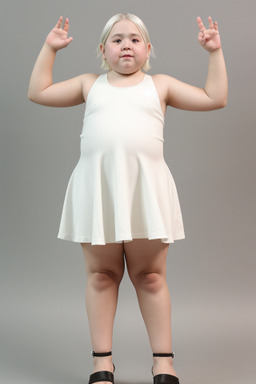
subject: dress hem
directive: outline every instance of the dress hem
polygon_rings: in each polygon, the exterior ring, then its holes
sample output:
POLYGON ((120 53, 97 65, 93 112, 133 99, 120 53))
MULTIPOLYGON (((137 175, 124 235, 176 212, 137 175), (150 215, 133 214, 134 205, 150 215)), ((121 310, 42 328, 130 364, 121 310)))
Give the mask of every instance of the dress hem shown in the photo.
POLYGON ((57 236, 58 239, 75 242, 80 243, 90 243, 93 245, 104 245, 110 243, 120 243, 124 241, 124 242, 131 241, 134 239, 142 238, 151 240, 158 239, 164 240, 163 243, 174 243, 174 241, 185 239, 185 234, 183 233, 177 234, 172 238, 170 238, 164 234, 161 235, 157 234, 149 237, 144 234, 140 234, 126 235, 121 235, 121 239, 119 240, 113 239, 109 240, 97 239, 93 239, 93 240, 88 237, 73 237, 72 235, 68 235, 60 233, 57 236))

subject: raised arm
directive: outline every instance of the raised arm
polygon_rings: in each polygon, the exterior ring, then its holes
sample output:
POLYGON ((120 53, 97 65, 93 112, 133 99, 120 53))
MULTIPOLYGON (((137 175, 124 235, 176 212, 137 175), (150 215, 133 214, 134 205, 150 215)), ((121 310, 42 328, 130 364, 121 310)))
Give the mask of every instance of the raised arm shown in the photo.
POLYGON ((72 37, 67 37, 69 26, 69 20, 66 18, 63 29, 61 26, 63 19, 61 15, 56 25, 48 35, 34 66, 31 76, 28 91, 28 98, 34 102, 43 105, 55 107, 66 107, 81 104, 84 100, 82 86, 82 81, 85 75, 78 76, 65 81, 53 84, 52 77, 52 72, 57 51, 68 46, 73 39, 72 37))
POLYGON ((167 87, 167 92, 166 101, 167 105, 186 110, 203 111, 212 110, 222 108, 226 105, 228 93, 228 84, 226 68, 223 54, 217 22, 213 23, 211 17, 208 18, 209 24, 209 29, 206 29, 200 17, 198 17, 197 21, 200 31, 198 35, 198 40, 201 46, 209 52, 209 57, 208 74, 204 88, 200 88, 183 82, 168 76, 166 77, 167 87))

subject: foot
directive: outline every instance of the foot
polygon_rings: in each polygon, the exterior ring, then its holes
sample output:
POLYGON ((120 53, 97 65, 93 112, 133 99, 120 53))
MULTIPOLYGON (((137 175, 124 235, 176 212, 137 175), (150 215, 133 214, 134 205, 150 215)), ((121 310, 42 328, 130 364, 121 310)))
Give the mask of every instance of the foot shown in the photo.
POLYGON ((155 376, 159 374, 168 374, 178 377, 178 376, 174 368, 173 367, 173 358, 171 357, 154 357, 153 360, 154 360, 153 371, 153 375, 155 376))
MULTIPOLYGON (((112 361, 112 356, 107 356, 105 357, 94 357, 94 368, 93 373, 100 371, 108 371, 113 373, 114 371, 114 369, 112 361)), ((97 382, 97 384, 110 384, 110 382, 97 382)))

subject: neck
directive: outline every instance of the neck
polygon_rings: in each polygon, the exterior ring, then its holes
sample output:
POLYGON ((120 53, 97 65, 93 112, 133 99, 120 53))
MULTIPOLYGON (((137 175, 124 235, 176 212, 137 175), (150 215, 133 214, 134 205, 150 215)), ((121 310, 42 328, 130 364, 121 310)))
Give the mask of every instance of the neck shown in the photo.
POLYGON ((145 74, 140 70, 136 71, 132 73, 120 73, 113 70, 112 70, 108 72, 108 79, 114 81, 135 81, 143 78, 145 74))

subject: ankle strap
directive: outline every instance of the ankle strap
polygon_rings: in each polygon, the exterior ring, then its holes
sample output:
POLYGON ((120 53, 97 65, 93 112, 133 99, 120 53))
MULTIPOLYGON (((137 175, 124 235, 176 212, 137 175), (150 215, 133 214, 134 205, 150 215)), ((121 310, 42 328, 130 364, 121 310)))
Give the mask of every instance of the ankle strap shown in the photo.
POLYGON ((112 355, 112 351, 103 353, 97 353, 93 351, 92 352, 92 356, 95 357, 101 357, 110 356, 112 355))
POLYGON ((153 356, 156 357, 170 357, 174 358, 175 357, 175 353, 173 352, 169 353, 153 353, 153 356))

